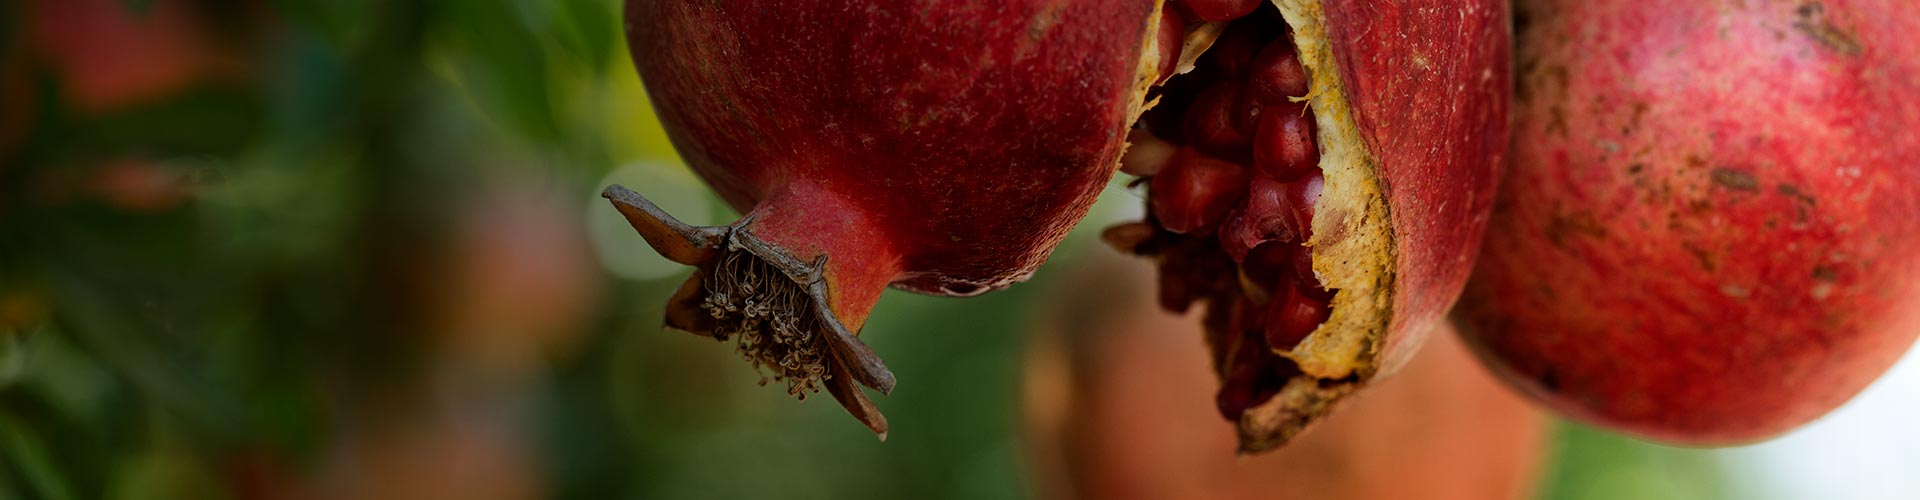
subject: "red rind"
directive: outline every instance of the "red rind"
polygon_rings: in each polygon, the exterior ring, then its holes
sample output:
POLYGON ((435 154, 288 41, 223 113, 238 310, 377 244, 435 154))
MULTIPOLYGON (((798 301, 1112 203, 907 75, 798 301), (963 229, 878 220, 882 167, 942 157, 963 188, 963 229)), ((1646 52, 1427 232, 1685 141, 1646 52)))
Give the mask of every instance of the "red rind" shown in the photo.
MULTIPOLYGON (((912 8, 878 8, 868 2, 803 0, 628 1, 629 44, 656 110, 686 163, 743 213, 783 192, 791 179, 809 179, 887 232, 900 263, 894 286, 921 293, 970 296, 1024 279, 1079 220, 1113 172, 1131 116, 1132 87, 1153 5, 1148 2, 1117 3, 1014 1, 988 5, 956 0, 914 3, 912 8)), ((832 205, 758 208, 799 211, 829 222, 851 218, 832 205)))
MULTIPOLYGON (((630 0, 625 4, 629 48, 667 135, 690 167, 746 218, 728 227, 684 228, 637 195, 611 188, 607 195, 663 255, 701 268, 669 304, 667 325, 721 338, 733 336, 727 328, 803 330, 818 322, 823 337, 788 335, 771 349, 796 349, 806 361, 817 359, 817 341, 832 349, 829 361, 798 363, 812 372, 784 367, 798 396, 817 380, 875 432, 885 434, 885 421, 848 377, 883 391, 893 386, 890 372, 854 337, 885 286, 941 296, 981 294, 1026 279, 1085 213, 1116 168, 1125 132, 1140 108, 1142 60, 1154 22, 1152 1, 1122 3, 942 0, 895 4, 842 0, 630 0), (769 268, 786 273, 794 286, 759 287, 769 268), (715 261, 743 254, 747 264, 718 268, 715 261)), ((764 367, 774 357, 749 355, 764 367)))
POLYGON ((1382 371, 1389 371, 1404 362, 1458 296, 1477 255, 1499 173, 1506 160, 1508 95, 1511 71, 1508 8, 1504 0, 1463 2, 1427 0, 1391 3, 1368 1, 1324 2, 1328 41, 1335 54, 1360 135, 1376 163, 1379 185, 1384 189, 1392 227, 1395 261, 1389 332, 1380 348, 1382 371))

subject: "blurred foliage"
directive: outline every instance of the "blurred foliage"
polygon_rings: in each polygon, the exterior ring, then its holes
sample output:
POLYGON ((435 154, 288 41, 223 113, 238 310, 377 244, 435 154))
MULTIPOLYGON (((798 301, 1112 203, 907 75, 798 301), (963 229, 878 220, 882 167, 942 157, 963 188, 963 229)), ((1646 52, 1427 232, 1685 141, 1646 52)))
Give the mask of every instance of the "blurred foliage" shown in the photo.
MULTIPOLYGON (((891 441, 879 443, 828 401, 793 402, 776 388, 760 388, 725 345, 659 331, 660 305, 686 273, 652 256, 594 195, 607 179, 619 179, 697 222, 724 223, 731 215, 678 165, 627 59, 614 0, 15 0, 0 6, 0 276, 0 498, 1015 498, 1029 494, 1016 411, 1022 326, 1037 292, 1067 286, 1046 281, 963 302, 889 293, 868 324, 872 344, 907 383, 881 402, 894 423, 891 441)), ((1654 498, 1648 490, 1582 489, 1620 478, 1699 484, 1701 462, 1675 467, 1645 446, 1573 429, 1562 447, 1551 498, 1654 498)), ((1718 488, 1675 489, 1673 498, 1707 498, 1718 488)), ((1082 234, 1060 252, 1101 251, 1082 234)))

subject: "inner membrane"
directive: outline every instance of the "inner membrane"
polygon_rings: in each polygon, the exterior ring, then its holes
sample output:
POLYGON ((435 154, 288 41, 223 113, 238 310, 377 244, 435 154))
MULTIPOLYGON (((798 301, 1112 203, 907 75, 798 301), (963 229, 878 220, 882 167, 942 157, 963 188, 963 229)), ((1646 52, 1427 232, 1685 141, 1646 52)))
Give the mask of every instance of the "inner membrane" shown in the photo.
POLYGON ((1300 370, 1294 362, 1276 353, 1291 350, 1328 318, 1335 290, 1326 289, 1313 271, 1309 242, 1314 208, 1324 185, 1315 121, 1305 101, 1309 79, 1299 60, 1290 30, 1275 7, 1262 0, 1171 0, 1166 3, 1157 34, 1160 83, 1148 92, 1149 103, 1157 100, 1128 133, 1129 147, 1120 167, 1147 187, 1147 219, 1107 229, 1105 239, 1118 249, 1153 258, 1159 271, 1159 304, 1170 312, 1185 313, 1195 302, 1206 302, 1205 328, 1221 386, 1215 400, 1223 417, 1238 421, 1245 411, 1268 401, 1300 370), (1182 51, 1205 48, 1190 71, 1174 76, 1182 51), (1192 40, 1218 33, 1210 46, 1192 40))

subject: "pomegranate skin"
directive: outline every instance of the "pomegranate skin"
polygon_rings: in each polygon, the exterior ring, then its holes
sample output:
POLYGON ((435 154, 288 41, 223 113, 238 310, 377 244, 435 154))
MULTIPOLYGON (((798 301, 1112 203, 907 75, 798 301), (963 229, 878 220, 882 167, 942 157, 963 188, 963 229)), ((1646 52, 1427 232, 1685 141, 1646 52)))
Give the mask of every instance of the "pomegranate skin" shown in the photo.
POLYGON ((882 3, 842 0, 628 0, 625 12, 630 52, 669 138, 692 169, 745 217, 728 227, 697 228, 678 223, 635 194, 616 186, 605 194, 664 256, 701 268, 667 306, 668 327, 727 339, 741 329, 790 321, 804 330, 817 319, 832 351, 794 372, 781 354, 760 357, 762 367, 778 361, 786 376, 822 381, 838 400, 882 437, 886 422, 848 379, 887 393, 893 385, 892 375, 855 336, 885 286, 933 295, 970 296, 1008 286, 1029 276, 1087 210, 1117 168, 1128 126, 1140 114, 1144 93, 1157 76, 1157 5, 1149 0, 1057 3, 1025 0, 882 3), (740 304, 736 296, 782 274, 807 296, 796 301, 786 290, 740 304), (747 253, 767 265, 740 272, 729 255, 747 253), (750 314, 771 301, 774 322, 750 314), (715 306, 750 319, 714 319, 715 306))
POLYGON ((1699 445, 1739 444, 1777 435, 1818 417, 1849 399, 1893 363, 1920 331, 1920 136, 1920 38, 1920 23, 1906 1, 1668 2, 1657 8, 1626 1, 1535 0, 1522 3, 1514 158, 1480 261, 1456 316, 1471 346, 1504 378, 1562 413, 1587 422, 1659 441, 1699 445))
MULTIPOLYGON (((1154 8, 1151 2, 1075 2, 1059 6, 1035 0, 923 2, 889 9, 858 1, 774 0, 629 0, 626 5, 630 50, 671 141, 689 165, 735 208, 748 213, 770 198, 794 195, 792 211, 830 220, 856 210, 885 235, 871 235, 896 271, 883 274, 899 288, 933 295, 973 295, 1024 279, 1078 221, 1114 170, 1128 123, 1144 36, 1154 8), (798 181, 817 185, 820 197, 800 196, 789 186, 798 181)), ((815 251, 788 247, 804 260, 815 251)))
MULTIPOLYGON (((1329 40, 1348 90, 1360 136, 1375 159, 1378 179, 1391 215, 1394 262, 1390 320, 1381 366, 1390 369, 1404 363, 1457 299, 1478 255, 1507 151, 1511 68, 1510 10, 1506 1, 1434 1, 1406 2, 1356 1, 1326 2, 1329 40), (1381 33, 1401 33, 1395 37, 1377 36, 1381 33)), ((1316 218, 1315 233, 1321 232, 1324 223, 1316 218)))

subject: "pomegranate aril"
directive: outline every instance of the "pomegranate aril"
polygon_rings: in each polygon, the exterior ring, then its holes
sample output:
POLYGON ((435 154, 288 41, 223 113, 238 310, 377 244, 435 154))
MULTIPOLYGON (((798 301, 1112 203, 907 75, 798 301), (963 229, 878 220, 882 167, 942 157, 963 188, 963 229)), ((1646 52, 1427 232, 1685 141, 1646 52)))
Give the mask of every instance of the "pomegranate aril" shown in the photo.
POLYGON ((1258 52, 1279 35, 1278 31, 1270 27, 1268 23, 1245 22, 1230 24, 1206 51, 1203 60, 1204 66, 1208 68, 1213 78, 1231 78, 1242 77, 1248 73, 1258 52))
POLYGON ((1216 406, 1221 415, 1229 420, 1238 420, 1247 410, 1271 399, 1280 390, 1280 384, 1274 383, 1267 367, 1256 364, 1248 364, 1235 367, 1222 381, 1222 385, 1216 395, 1216 406))
POLYGON ((1308 79, 1298 57, 1296 49, 1290 38, 1283 37, 1268 44, 1254 59, 1248 76, 1253 99, 1261 105, 1267 106, 1291 103, 1293 97, 1304 96, 1308 91, 1308 79))
POLYGON ((1324 287, 1317 277, 1312 267, 1312 258, 1310 249, 1302 247, 1298 251, 1291 255, 1291 263, 1292 271, 1291 276, 1293 285, 1297 290, 1318 301, 1327 302, 1333 298, 1333 291, 1324 287))
POLYGON ((1290 185, 1262 176, 1255 175, 1249 182, 1247 198, 1243 210, 1243 223, 1247 232, 1255 237, 1254 245, 1269 241, 1298 242, 1305 240, 1292 226, 1290 209, 1292 205, 1287 199, 1290 185))
POLYGON ((1258 8, 1262 0, 1189 0, 1184 2, 1190 11, 1202 20, 1219 22, 1231 20, 1246 16, 1258 8))
POLYGON ((1251 160, 1248 149, 1251 144, 1252 118, 1245 101, 1244 82, 1237 80, 1226 80, 1214 84, 1199 94, 1187 109, 1183 121, 1183 134, 1188 144, 1210 155, 1235 160, 1251 160))
POLYGON ((1279 210, 1285 216, 1280 219, 1285 228, 1304 242, 1311 239, 1314 207, 1323 192, 1324 176, 1320 171, 1316 170, 1305 178, 1285 184, 1279 210))
POLYGON ((1150 194, 1152 210, 1162 227, 1171 232, 1182 234, 1209 234, 1239 201, 1244 192, 1248 175, 1247 169, 1237 164, 1204 155, 1192 148, 1181 148, 1174 158, 1150 182, 1150 194))
POLYGON ((1284 350, 1293 348, 1329 317, 1331 312, 1327 302, 1315 299, 1300 291, 1289 287, 1289 293, 1285 293, 1285 298, 1270 303, 1269 315, 1266 324, 1265 334, 1267 342, 1272 348, 1284 350))
POLYGON ((1319 153, 1315 141, 1315 127, 1312 115, 1305 112, 1305 106, 1300 103, 1283 103, 1265 106, 1258 120, 1258 126, 1253 143, 1253 157, 1255 165, 1265 176, 1281 182, 1291 182, 1302 178, 1318 170, 1319 153))
POLYGON ((1246 222, 1246 215, 1237 210, 1230 212, 1222 224, 1218 233, 1221 247, 1236 264, 1242 263, 1250 250, 1264 241, 1252 225, 1246 222))
POLYGON ((1178 152, 1179 146, 1158 137, 1144 129, 1133 129, 1128 133, 1127 140, 1130 145, 1122 157, 1120 170, 1125 173, 1141 177, 1155 176, 1178 152))
POLYGON ((1291 265, 1290 261, 1298 246, 1290 243, 1271 242, 1257 246, 1248 252, 1240 267, 1241 278, 1243 283, 1252 285, 1255 289, 1249 291, 1249 295, 1259 294, 1254 297, 1260 304, 1267 304, 1274 298, 1283 298, 1287 287, 1291 286, 1291 265))
POLYGON ((1215 351, 1230 350, 1230 356, 1218 359, 1224 360, 1222 384, 1216 395, 1216 406, 1223 416, 1230 420, 1238 420, 1245 411, 1265 403, 1276 395, 1290 379, 1301 373, 1297 366, 1272 353, 1262 338, 1263 334, 1259 331, 1243 330, 1231 333, 1237 338, 1229 341, 1236 344, 1225 349, 1216 347, 1215 351))
POLYGON ((1157 84, 1163 83, 1173 75, 1177 69, 1183 48, 1185 32, 1185 23, 1178 14, 1170 11, 1163 13, 1159 22, 1156 43, 1159 55, 1157 84))

